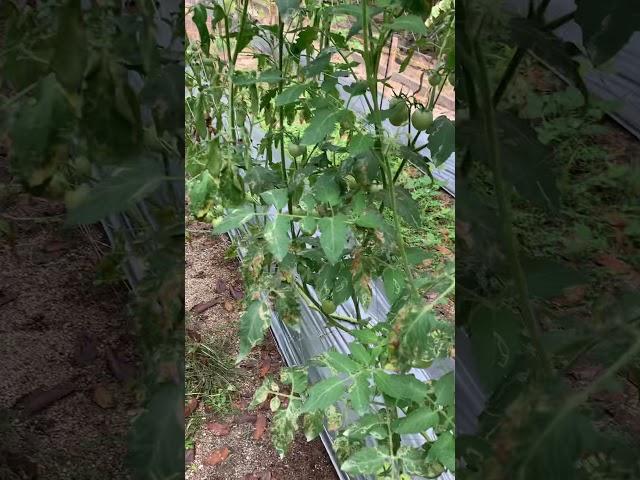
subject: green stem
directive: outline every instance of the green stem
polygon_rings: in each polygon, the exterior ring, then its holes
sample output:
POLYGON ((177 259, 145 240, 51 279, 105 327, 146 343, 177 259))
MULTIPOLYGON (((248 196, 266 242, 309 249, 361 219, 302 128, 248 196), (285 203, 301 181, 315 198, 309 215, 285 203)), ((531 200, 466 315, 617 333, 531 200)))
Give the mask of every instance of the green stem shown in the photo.
POLYGON ((488 158, 490 159, 499 211, 502 223, 503 237, 506 244, 508 257, 516 287, 521 313, 526 326, 534 344, 544 374, 548 376, 552 373, 553 369, 550 359, 542 344, 540 329, 536 319, 531 302, 526 278, 520 260, 518 243, 513 230, 513 215, 512 211, 510 193, 507 189, 503 174, 503 167, 501 159, 494 108, 491 101, 491 95, 487 71, 482 52, 478 45, 474 47, 477 66, 479 91, 485 105, 481 112, 484 117, 483 122, 488 145, 488 158))

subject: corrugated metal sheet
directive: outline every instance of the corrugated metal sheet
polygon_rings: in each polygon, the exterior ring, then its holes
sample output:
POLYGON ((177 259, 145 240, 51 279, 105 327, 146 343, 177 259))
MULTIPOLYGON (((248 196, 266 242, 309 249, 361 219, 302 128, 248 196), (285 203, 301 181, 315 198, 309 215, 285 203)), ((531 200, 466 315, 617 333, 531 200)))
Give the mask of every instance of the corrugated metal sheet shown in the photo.
MULTIPOLYGON (((609 115, 639 139, 640 136, 640 33, 636 32, 625 47, 613 58, 611 66, 607 66, 607 71, 595 70, 588 73, 585 79, 586 85, 591 92, 604 100, 616 102, 618 107, 609 115)), ((561 39, 575 43, 584 51, 581 28, 574 20, 555 30, 555 34, 561 39)), ((546 20, 553 20, 576 9, 574 0, 553 0, 548 6, 545 16, 546 20)), ((511 12, 526 16, 529 0, 506 0, 505 5, 511 12)))

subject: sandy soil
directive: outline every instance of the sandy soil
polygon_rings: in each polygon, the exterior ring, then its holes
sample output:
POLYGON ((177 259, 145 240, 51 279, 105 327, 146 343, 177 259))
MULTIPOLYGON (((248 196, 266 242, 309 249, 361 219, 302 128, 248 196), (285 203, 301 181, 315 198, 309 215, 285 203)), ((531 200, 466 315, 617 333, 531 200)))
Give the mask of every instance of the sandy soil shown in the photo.
POLYGON ((135 399, 130 382, 118 380, 109 365, 110 355, 113 365, 126 366, 129 373, 134 372, 133 339, 127 333, 127 317, 124 310, 127 292, 122 288, 95 285, 96 268, 106 247, 101 231, 96 228, 64 228, 63 223, 64 205, 19 193, 19 188, 8 174, 6 157, 0 152, 0 217, 12 226, 14 237, 4 235, 0 244, 0 434, 0 478, 85 479, 126 479, 124 464, 129 420, 135 412, 135 399))
MULTIPOLYGON (((225 416, 216 415, 200 404, 193 414, 206 416, 206 422, 195 436, 195 453, 192 463, 186 467, 186 479, 191 480, 310 480, 332 480, 337 478, 322 443, 318 440, 308 443, 300 434, 285 459, 280 459, 271 444, 268 429, 271 414, 270 410, 247 411, 247 406, 255 390, 260 384, 267 368, 269 373, 277 376, 282 361, 272 338, 268 335, 264 344, 248 359, 240 365, 239 385, 233 401, 235 412, 225 416), (215 465, 205 465, 205 459, 214 453, 225 448, 229 449, 229 457, 215 465), (255 440, 256 422, 259 416, 264 416, 267 422, 267 431, 259 439, 255 440), (230 430, 226 435, 217 435, 206 426, 213 423, 222 424, 230 430)), ((187 326, 192 335, 215 339, 231 339, 230 354, 235 355, 238 345, 238 324, 241 311, 240 300, 235 299, 230 291, 242 289, 238 261, 223 259, 230 242, 224 237, 213 237, 206 233, 208 225, 193 222, 188 225, 188 240, 185 247, 186 263, 186 308, 189 312, 194 306, 217 299, 218 303, 201 314, 193 315, 187 326)))

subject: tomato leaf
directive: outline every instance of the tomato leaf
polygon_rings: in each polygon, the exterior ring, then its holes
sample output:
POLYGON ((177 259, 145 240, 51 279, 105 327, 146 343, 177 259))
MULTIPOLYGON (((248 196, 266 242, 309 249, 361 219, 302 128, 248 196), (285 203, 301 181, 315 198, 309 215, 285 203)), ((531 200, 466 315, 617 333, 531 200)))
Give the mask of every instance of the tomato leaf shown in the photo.
POLYGON ((414 375, 408 374, 391 374, 381 371, 376 371, 374 374, 374 379, 377 386, 381 392, 393 398, 399 399, 410 400, 416 402, 420 402, 424 400, 427 394, 427 386, 418 380, 414 375))
POLYGON ((375 474, 388 461, 389 457, 379 449, 370 447, 366 447, 351 455, 341 466, 341 468, 344 472, 352 474, 375 474))
POLYGON ((240 348, 237 363, 245 358, 250 352, 253 347, 261 342, 263 338, 265 330, 269 327, 270 321, 270 317, 268 309, 264 302, 258 300, 252 302, 245 313, 241 316, 239 333, 240 341, 240 348))
POLYGON ((274 219, 268 221, 264 229, 264 237, 269 247, 269 249, 276 259, 277 261, 281 262, 285 257, 291 244, 291 240, 289 233, 290 222, 289 218, 278 214, 274 219))
POLYGON ((348 228, 346 221, 346 215, 339 214, 333 217, 327 217, 321 218, 318 222, 321 235, 320 238, 320 244, 329 262, 334 265, 341 259, 343 250, 344 250, 347 236, 348 228))
POLYGON ((337 401, 345 392, 344 380, 336 377, 332 377, 321 381, 312 386, 309 391, 309 395, 301 410, 304 412, 311 412, 317 410, 323 410, 325 409, 337 401))
POLYGON ((428 407, 422 407, 413 411, 406 416, 395 421, 392 425, 393 431, 400 434, 425 433, 428 429, 436 426, 439 422, 439 417, 438 412, 428 407))

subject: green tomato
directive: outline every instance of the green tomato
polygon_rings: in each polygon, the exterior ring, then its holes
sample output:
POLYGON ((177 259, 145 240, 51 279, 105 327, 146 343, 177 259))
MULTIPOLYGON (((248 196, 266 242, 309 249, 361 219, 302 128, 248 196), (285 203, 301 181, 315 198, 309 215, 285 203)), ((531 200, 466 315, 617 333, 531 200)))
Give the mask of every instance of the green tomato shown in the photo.
POLYGON ((289 154, 293 157, 298 157, 304 155, 306 152, 306 147, 295 143, 290 143, 288 146, 288 150, 289 154))
POLYGON ((396 97, 390 101, 390 109, 392 110, 391 114, 389 118, 390 123, 395 126, 400 126, 405 123, 408 119, 409 113, 408 107, 404 101, 396 97))
POLYGON ((322 310, 325 314, 329 315, 333 314, 336 310, 336 306, 332 301, 328 300, 324 300, 322 303, 322 310))
POLYGON ((429 81, 430 85, 435 86, 439 85, 440 84, 442 79, 440 75, 436 72, 435 72, 429 77, 429 81))
POLYGON ((423 131, 428 129, 433 123, 433 112, 428 110, 420 109, 415 111, 412 115, 411 122, 413 127, 418 131, 423 131))
POLYGON ((64 198, 67 209, 71 210, 75 208, 80 205, 89 194, 90 188, 87 184, 83 184, 74 190, 67 191, 64 198))

